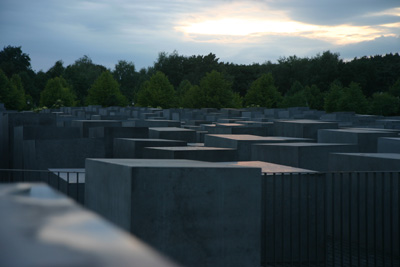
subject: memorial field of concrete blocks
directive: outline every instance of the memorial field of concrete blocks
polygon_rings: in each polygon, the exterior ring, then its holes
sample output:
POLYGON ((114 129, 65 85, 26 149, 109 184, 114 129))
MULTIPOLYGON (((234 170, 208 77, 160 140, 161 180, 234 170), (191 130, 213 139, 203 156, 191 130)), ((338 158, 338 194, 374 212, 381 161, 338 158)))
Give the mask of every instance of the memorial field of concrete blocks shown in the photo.
POLYGON ((0 222, 3 226, 0 231, 0 251, 7 251, 6 256, 0 258, 0 266, 157 266, 400 266, 400 117, 367 116, 349 112, 327 113, 302 107, 285 109, 248 108, 244 109, 169 109, 89 106, 85 107, 65 107, 55 110, 43 110, 38 113, 9 111, 0 107, 0 222), (26 258, 22 258, 14 251, 26 251, 26 258))

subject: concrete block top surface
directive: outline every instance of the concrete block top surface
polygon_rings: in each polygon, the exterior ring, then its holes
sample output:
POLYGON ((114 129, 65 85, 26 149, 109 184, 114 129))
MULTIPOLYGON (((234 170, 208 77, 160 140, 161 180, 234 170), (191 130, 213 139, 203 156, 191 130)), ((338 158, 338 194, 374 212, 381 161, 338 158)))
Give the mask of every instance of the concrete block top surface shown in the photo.
POLYGON ((100 162, 98 163, 121 165, 126 167, 139 168, 219 168, 250 168, 252 167, 239 166, 210 162, 197 161, 193 160, 169 159, 87 159, 87 161, 100 162))
POLYGON ((230 150, 234 150, 236 149, 228 148, 213 147, 195 146, 186 146, 188 147, 183 146, 181 147, 150 147, 146 149, 150 149, 176 151, 203 151, 207 150, 212 151, 219 151, 224 150, 228 151, 230 150))
POLYGON ((118 120, 73 120, 77 122, 90 123, 100 123, 115 122, 121 122, 118 120))
POLYGON ((280 122, 287 123, 306 124, 337 124, 336 122, 331 122, 316 120, 298 119, 300 120, 281 120, 276 122, 280 122))
POLYGON ((267 136, 269 137, 260 136, 245 134, 208 134, 208 136, 223 138, 234 140, 243 141, 276 141, 295 140, 306 140, 303 138, 285 137, 267 136))
POLYGON ((240 161, 236 162, 224 162, 224 164, 249 167, 258 167, 262 169, 262 173, 317 173, 317 171, 309 170, 307 169, 297 168, 289 166, 271 163, 267 162, 259 161, 240 161))
POLYGON ((358 157, 372 158, 381 159, 385 159, 400 160, 400 153, 334 153, 332 154, 338 155, 342 155, 358 157))
POLYGON ((162 131, 167 132, 175 132, 179 131, 184 132, 194 132, 194 130, 182 128, 176 127, 150 127, 149 130, 159 131, 162 132, 162 131))
POLYGON ((0 240, 0 250, 2 255, 0 259, 0 266, 81 266, 144 266, 148 267, 155 266, 175 266, 174 264, 162 256, 138 239, 118 229, 113 225, 92 212, 85 210, 63 195, 53 190, 45 184, 25 184, 18 184, 0 185, 0 214, 8 214, 1 217, 0 240))
POLYGON ((265 143, 258 144, 256 145, 265 146, 276 146, 295 147, 315 147, 342 146, 351 146, 354 144, 348 143, 316 143, 298 142, 295 142, 291 143, 269 143, 263 144, 265 143))
POLYGON ((322 129, 319 131, 326 131, 343 133, 347 133, 362 134, 373 134, 386 133, 390 133, 394 132, 390 130, 375 128, 377 129, 365 128, 344 128, 342 129, 322 129))
POLYGON ((245 125, 244 124, 236 123, 218 123, 215 125, 222 127, 245 127, 245 125))
POLYGON ((144 138, 117 138, 115 139, 122 140, 130 141, 141 142, 172 142, 170 141, 178 142, 182 142, 184 141, 177 140, 161 139, 152 139, 148 138, 150 139, 144 138))

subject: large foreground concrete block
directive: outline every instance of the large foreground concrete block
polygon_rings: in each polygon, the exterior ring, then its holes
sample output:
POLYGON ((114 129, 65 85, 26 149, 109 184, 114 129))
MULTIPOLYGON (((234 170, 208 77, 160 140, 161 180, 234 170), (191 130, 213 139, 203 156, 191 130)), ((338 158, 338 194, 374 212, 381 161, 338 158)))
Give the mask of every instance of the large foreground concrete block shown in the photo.
POLYGON ((67 266, 81 267, 88 266, 106 267, 111 266, 142 266, 147 267, 160 266, 176 266, 140 240, 119 229, 94 213, 84 209, 63 195, 56 192, 44 184, 25 184, 16 184, 0 185, 0 220, 2 227, 0 227, 0 266, 14 267, 27 266, 33 267, 48 266, 58 267, 67 266))
POLYGON ((252 168, 231 166, 218 163, 209 163, 197 161, 179 160, 96 159, 86 159, 86 179, 85 202, 88 207, 121 227, 129 231, 162 252, 187 266, 260 266, 261 193, 261 168, 252 168))

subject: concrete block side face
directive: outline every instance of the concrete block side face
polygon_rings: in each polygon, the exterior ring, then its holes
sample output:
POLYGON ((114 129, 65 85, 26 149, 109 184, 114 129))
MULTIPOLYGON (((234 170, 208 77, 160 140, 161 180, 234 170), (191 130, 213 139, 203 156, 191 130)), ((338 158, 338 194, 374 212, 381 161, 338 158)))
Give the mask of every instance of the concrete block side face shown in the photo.
POLYGON ((358 144, 359 142, 359 137, 357 133, 347 132, 334 131, 326 130, 319 130, 318 133, 318 142, 321 143, 349 143, 358 144))
POLYGON ((125 230, 130 231, 131 220, 131 189, 132 169, 129 167, 90 159, 86 159, 85 189, 85 205, 88 209, 92 210, 125 230))
POLYGON ((380 137, 382 138, 378 138, 377 147, 377 152, 380 153, 400 153, 400 138, 386 138, 380 137))
POLYGON ((358 153, 358 145, 340 145, 307 147, 299 147, 299 153, 298 157, 299 163, 299 167, 302 168, 308 169, 325 172, 329 170, 329 166, 328 161, 330 153, 358 153))
POLYGON ((211 135, 206 134, 204 138, 204 145, 208 147, 217 147, 228 148, 232 148, 236 149, 237 147, 237 141, 233 139, 225 138, 223 136, 219 136, 211 135))
POLYGON ((265 145, 259 144, 261 145, 253 145, 252 149, 251 158, 252 161, 263 161, 278 164, 290 166, 295 167, 299 167, 299 151, 298 147, 273 145, 271 144, 265 145))
POLYGON ((36 162, 35 169, 62 168, 83 168, 85 165, 85 159, 93 157, 103 158, 105 155, 105 150, 103 141, 99 139, 83 139, 78 139, 50 140, 35 140, 36 146, 34 157, 36 162))
POLYGON ((133 172, 132 197, 132 219, 131 232, 152 246, 186 266, 258 266, 260 262, 261 184, 260 169, 234 168, 136 168, 133 172))

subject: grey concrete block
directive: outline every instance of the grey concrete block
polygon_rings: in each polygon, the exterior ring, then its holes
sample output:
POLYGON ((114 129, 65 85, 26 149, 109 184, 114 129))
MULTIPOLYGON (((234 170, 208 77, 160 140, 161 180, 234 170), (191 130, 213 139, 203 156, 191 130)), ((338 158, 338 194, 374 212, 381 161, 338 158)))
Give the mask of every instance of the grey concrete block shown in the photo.
POLYGON ((386 131, 382 129, 381 130, 377 129, 378 130, 364 129, 349 128, 345 129, 323 129, 318 131, 318 142, 323 143, 346 143, 357 144, 359 148, 359 152, 366 153, 373 153, 377 152, 377 141, 379 137, 394 137, 398 136, 396 132, 392 132, 386 131))
POLYGON ((74 139, 80 137, 80 133, 79 128, 75 127, 68 127, 42 126, 19 126, 14 128, 13 161, 13 168, 18 169, 24 169, 23 156, 23 141, 28 140, 46 140, 69 139, 74 139))
POLYGON ((178 140, 185 141, 189 143, 193 143, 196 142, 196 131, 188 129, 181 128, 175 127, 151 127, 153 128, 149 128, 149 138, 156 139, 161 139, 178 140))
POLYGON ((329 168, 328 163, 328 157, 330 153, 339 152, 358 152, 358 148, 356 145, 348 144, 318 143, 277 143, 273 144, 258 144, 253 146, 251 159, 256 160, 291 166, 293 167, 302 168, 318 171, 328 171, 329 168))
POLYGON ((237 154, 235 149, 226 148, 208 147, 189 146, 187 147, 151 147, 145 148, 143 154, 143 158, 152 159, 183 159, 204 161, 211 162, 216 162, 233 161, 237 160, 237 154))
POLYGON ((339 124, 332 122, 327 122, 315 120, 285 120, 283 121, 274 121, 274 128, 275 136, 297 137, 300 138, 309 138, 317 140, 318 130, 323 129, 337 129, 339 124))
POLYGON ((44 140, 29 140, 23 141, 24 169, 41 170, 46 170, 50 168, 84 168, 86 158, 105 158, 105 149, 103 140, 91 138, 81 138, 77 139, 44 140))
POLYGON ((270 175, 275 174, 302 174, 317 173, 316 171, 288 166, 286 165, 276 164, 268 162, 258 161, 239 161, 235 162, 224 162, 225 164, 241 166, 248 167, 257 167, 262 169, 262 174, 270 175))
POLYGON ((81 132, 81 137, 85 138, 89 137, 89 128, 96 127, 121 127, 122 125, 121 121, 111 120, 74 120, 76 121, 72 121, 71 125, 74 127, 79 127, 81 132))
POLYGON ((179 127, 181 126, 181 122, 180 121, 172 120, 146 120, 138 119, 134 119, 132 120, 125 121, 121 124, 125 127, 179 127))
POLYGON ((103 138, 106 152, 105 157, 109 158, 113 158, 114 144, 114 138, 149 138, 149 131, 147 127, 93 127, 89 129, 89 138, 103 138))
POLYGON ((400 153, 332 153, 329 157, 329 170, 332 171, 400 171, 400 153))
POLYGON ((238 160, 242 161, 251 160, 251 152, 253 144, 262 143, 275 143, 298 142, 311 142, 313 139, 296 138, 288 137, 268 137, 252 135, 244 134, 233 135, 227 134, 206 134, 204 142, 206 147, 217 147, 232 148, 237 150, 237 154, 238 160))
POLYGON ((88 159, 86 163, 86 195, 85 202, 88 207, 118 225, 134 234, 152 246, 186 266, 260 266, 261 181, 260 168, 237 167, 215 163, 207 163, 198 161, 176 160, 88 159))
POLYGON ((186 146, 188 142, 175 140, 156 139, 152 139, 130 138, 114 138, 114 152, 113 154, 115 158, 143 158, 143 151, 145 147, 161 147, 182 146, 186 146))
POLYGON ((380 137, 382 138, 378 138, 378 147, 377 152, 380 153, 400 153, 400 137, 395 137, 391 138, 385 137, 380 137))

